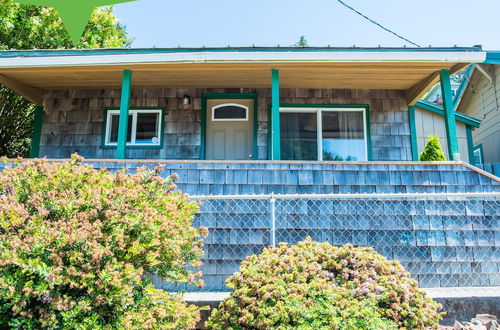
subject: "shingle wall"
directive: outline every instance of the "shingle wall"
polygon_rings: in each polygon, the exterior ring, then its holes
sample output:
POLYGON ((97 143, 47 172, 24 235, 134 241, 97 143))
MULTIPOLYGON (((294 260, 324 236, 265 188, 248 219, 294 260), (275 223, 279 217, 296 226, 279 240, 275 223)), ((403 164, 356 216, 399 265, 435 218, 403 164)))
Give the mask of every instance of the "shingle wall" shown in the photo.
MULTIPOLYGON (((419 280, 422 287, 488 286, 500 286, 500 200, 466 199, 456 200, 400 199, 376 200, 368 199, 293 200, 288 202, 276 202, 276 241, 296 242, 310 236, 315 240, 329 242, 336 245, 351 243, 357 245, 371 246, 388 258, 398 260, 419 280)), ((191 195, 283 194, 410 193, 500 192, 499 182, 461 165, 371 164, 317 164, 174 162, 165 164, 164 177, 176 172, 179 176, 178 188, 191 195)), ((204 202, 194 224, 209 227, 210 234, 205 241, 204 277, 208 290, 225 290, 224 280, 238 269, 240 263, 246 256, 257 253, 270 244, 270 205, 268 200, 235 200, 225 201, 217 200, 204 202)), ((123 163, 94 162, 93 166, 118 170, 125 168, 133 169, 144 164, 131 162, 123 163)), ((167 289, 172 289, 172 285, 156 283, 167 289)), ((195 288, 180 287, 191 291, 195 288)), ((147 164, 151 169, 157 165, 147 164)))
MULTIPOLYGON (((256 93, 258 97, 258 122, 259 126, 257 139, 259 159, 267 159, 268 115, 268 106, 271 102, 271 89, 132 89, 131 108, 144 106, 153 107, 166 107, 164 142, 164 149, 128 149, 128 157, 134 159, 199 159, 200 148, 201 112, 201 96, 205 93, 256 93), (192 100, 191 105, 183 105, 182 100, 183 95, 189 95, 192 100)), ((118 107, 120 103, 120 90, 56 90, 45 92, 45 114, 43 122, 40 155, 52 158, 68 158, 74 151, 87 158, 114 158, 114 150, 101 148, 104 107, 118 107)), ((411 160, 411 155, 408 118, 405 95, 402 91, 388 90, 324 90, 302 89, 281 89, 281 104, 366 104, 370 105, 372 153, 372 160, 411 160)))

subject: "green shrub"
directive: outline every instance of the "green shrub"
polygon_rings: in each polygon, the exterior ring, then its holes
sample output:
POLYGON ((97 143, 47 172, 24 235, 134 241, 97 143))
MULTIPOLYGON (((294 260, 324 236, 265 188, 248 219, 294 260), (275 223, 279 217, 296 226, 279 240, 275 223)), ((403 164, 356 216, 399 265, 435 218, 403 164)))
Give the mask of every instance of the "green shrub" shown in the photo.
POLYGON ((5 169, 0 175, 0 328, 96 329, 103 328, 192 328, 199 318, 198 311, 180 300, 152 287, 149 275, 156 275, 171 282, 187 282, 202 285, 201 274, 187 271, 186 266, 199 266, 203 248, 199 237, 206 234, 206 229, 193 227, 191 222, 199 206, 174 190, 170 180, 163 180, 157 173, 140 169, 135 174, 111 173, 78 164, 82 158, 73 155, 71 162, 51 163, 45 160, 28 161, 15 167, 5 169))
POLYGON ((422 161, 445 161, 446 159, 443 151, 441 146, 439 142, 439 138, 436 136, 429 136, 428 141, 422 153, 420 154, 419 159, 422 161))
POLYGON ((317 243, 308 239, 295 245, 280 244, 278 248, 266 248, 262 254, 249 257, 242 263, 240 271, 231 276, 226 282, 228 287, 233 289, 231 296, 222 302, 218 309, 213 310, 207 324, 212 329, 395 329, 399 328, 414 329, 421 329, 427 326, 437 328, 441 315, 437 310, 441 307, 419 290, 417 282, 413 280, 397 261, 388 261, 382 256, 368 248, 348 246, 335 247, 327 243, 317 243))

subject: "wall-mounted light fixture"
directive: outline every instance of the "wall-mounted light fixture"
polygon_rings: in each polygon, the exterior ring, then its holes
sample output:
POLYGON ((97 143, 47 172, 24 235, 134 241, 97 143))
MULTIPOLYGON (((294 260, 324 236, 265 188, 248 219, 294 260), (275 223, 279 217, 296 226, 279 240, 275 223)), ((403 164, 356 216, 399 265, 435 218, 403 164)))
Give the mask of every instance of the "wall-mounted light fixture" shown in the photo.
POLYGON ((188 95, 184 95, 183 98, 183 103, 184 105, 188 105, 191 104, 191 99, 188 95))

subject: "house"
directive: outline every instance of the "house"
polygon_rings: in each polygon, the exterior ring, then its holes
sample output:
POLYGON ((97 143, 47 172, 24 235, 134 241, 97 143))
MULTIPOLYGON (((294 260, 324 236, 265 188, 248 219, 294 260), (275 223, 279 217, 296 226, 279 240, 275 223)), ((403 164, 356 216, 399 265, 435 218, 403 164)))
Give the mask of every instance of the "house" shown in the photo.
MULTIPOLYGON (((183 49, 32 51, 5 51, 0 53, 1 82, 45 109, 38 116, 41 132, 34 140, 33 156, 46 156, 50 158, 64 158, 75 152, 92 159, 133 158, 142 159, 283 160, 308 160, 399 161, 412 160, 412 128, 407 106, 413 106, 440 78, 444 76, 443 95, 452 98, 449 75, 485 58, 485 52, 477 48, 374 49, 300 48, 183 49)), ((447 121, 447 134, 450 138, 450 160, 457 159, 459 154, 455 122, 447 121)), ((450 105, 445 105, 446 118, 454 116, 450 105)))
MULTIPOLYGON (((165 164, 164 175, 179 174, 178 187, 191 195, 252 195, 222 202, 213 197, 197 220, 197 224, 209 226, 211 234, 207 240, 204 275, 210 289, 224 289, 223 279, 234 272, 242 259, 270 244, 269 207, 259 202, 257 195, 274 194, 435 194, 474 193, 500 193, 500 179, 467 163, 470 148, 460 148, 460 141, 471 145, 469 131, 479 125, 479 120, 454 112, 450 75, 486 59, 486 53, 480 47, 456 48, 239 48, 66 50, 0 51, 0 81, 37 105, 32 155, 56 160, 67 158, 76 151, 94 166, 117 170, 165 164), (430 132, 421 119, 429 114, 437 114, 441 121, 440 132, 449 161, 437 163, 417 162, 424 136, 430 132), (440 80, 444 103, 438 108, 419 100, 440 80)), ((370 244, 387 257, 400 259, 425 286, 481 286, 500 285, 498 231, 499 204, 489 195, 482 200, 433 200, 425 201, 394 197, 376 203, 368 197, 339 208, 342 201, 330 200, 320 208, 312 200, 292 201, 273 217, 277 239, 291 241, 309 236, 337 244, 352 243, 360 245, 370 244)))
POLYGON ((472 131, 474 162, 478 166, 485 167, 488 171, 500 175, 500 169, 500 91, 498 85, 500 78, 500 52, 488 52, 486 62, 474 65, 470 77, 464 85, 462 96, 456 106, 457 114, 463 114, 477 118, 482 121, 482 125, 472 131))

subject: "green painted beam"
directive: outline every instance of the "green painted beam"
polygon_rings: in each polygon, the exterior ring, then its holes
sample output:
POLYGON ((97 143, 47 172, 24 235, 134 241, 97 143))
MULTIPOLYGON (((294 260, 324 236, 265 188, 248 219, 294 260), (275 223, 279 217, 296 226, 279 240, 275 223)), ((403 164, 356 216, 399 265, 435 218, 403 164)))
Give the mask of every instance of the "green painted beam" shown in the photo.
POLYGON ((443 108, 445 112, 445 123, 447 135, 449 158, 451 160, 460 160, 458 137, 457 139, 456 121, 453 100, 452 93, 450 77, 450 70, 441 70, 440 73, 441 88, 443 100, 443 108))
POLYGON ((43 121, 43 116, 44 108, 41 106, 35 106, 35 111, 33 129, 32 140, 30 152, 30 158, 35 158, 39 157, 39 153, 41 137, 43 121))
POLYGON ((272 69, 272 85, 271 120, 271 152, 272 160, 281 160, 280 143, 280 111, 279 113, 280 105, 280 78, 278 69, 272 69))
MULTIPOLYGON (((414 105, 417 107, 440 115, 445 117, 445 112, 442 106, 427 101, 421 100, 414 105)), ((457 122, 465 123, 463 124, 468 125, 477 128, 479 128, 482 122, 476 118, 471 117, 455 111, 455 117, 457 122)))
POLYGON ((408 109, 409 114, 410 136, 411 141, 412 159, 414 161, 418 161, 419 159, 418 147, 417 138, 416 122, 415 111, 415 107, 413 106, 409 106, 408 109))
POLYGON ((474 151, 474 144, 473 142, 472 127, 468 125, 466 127, 467 144, 469 159, 469 163, 474 166, 475 166, 474 151))
POLYGON ((118 131, 118 137, 116 153, 116 159, 125 159, 126 157, 127 131, 128 133, 128 122, 130 103, 131 88, 132 78, 132 70, 124 70, 122 78, 122 91, 121 96, 120 111, 118 131))

